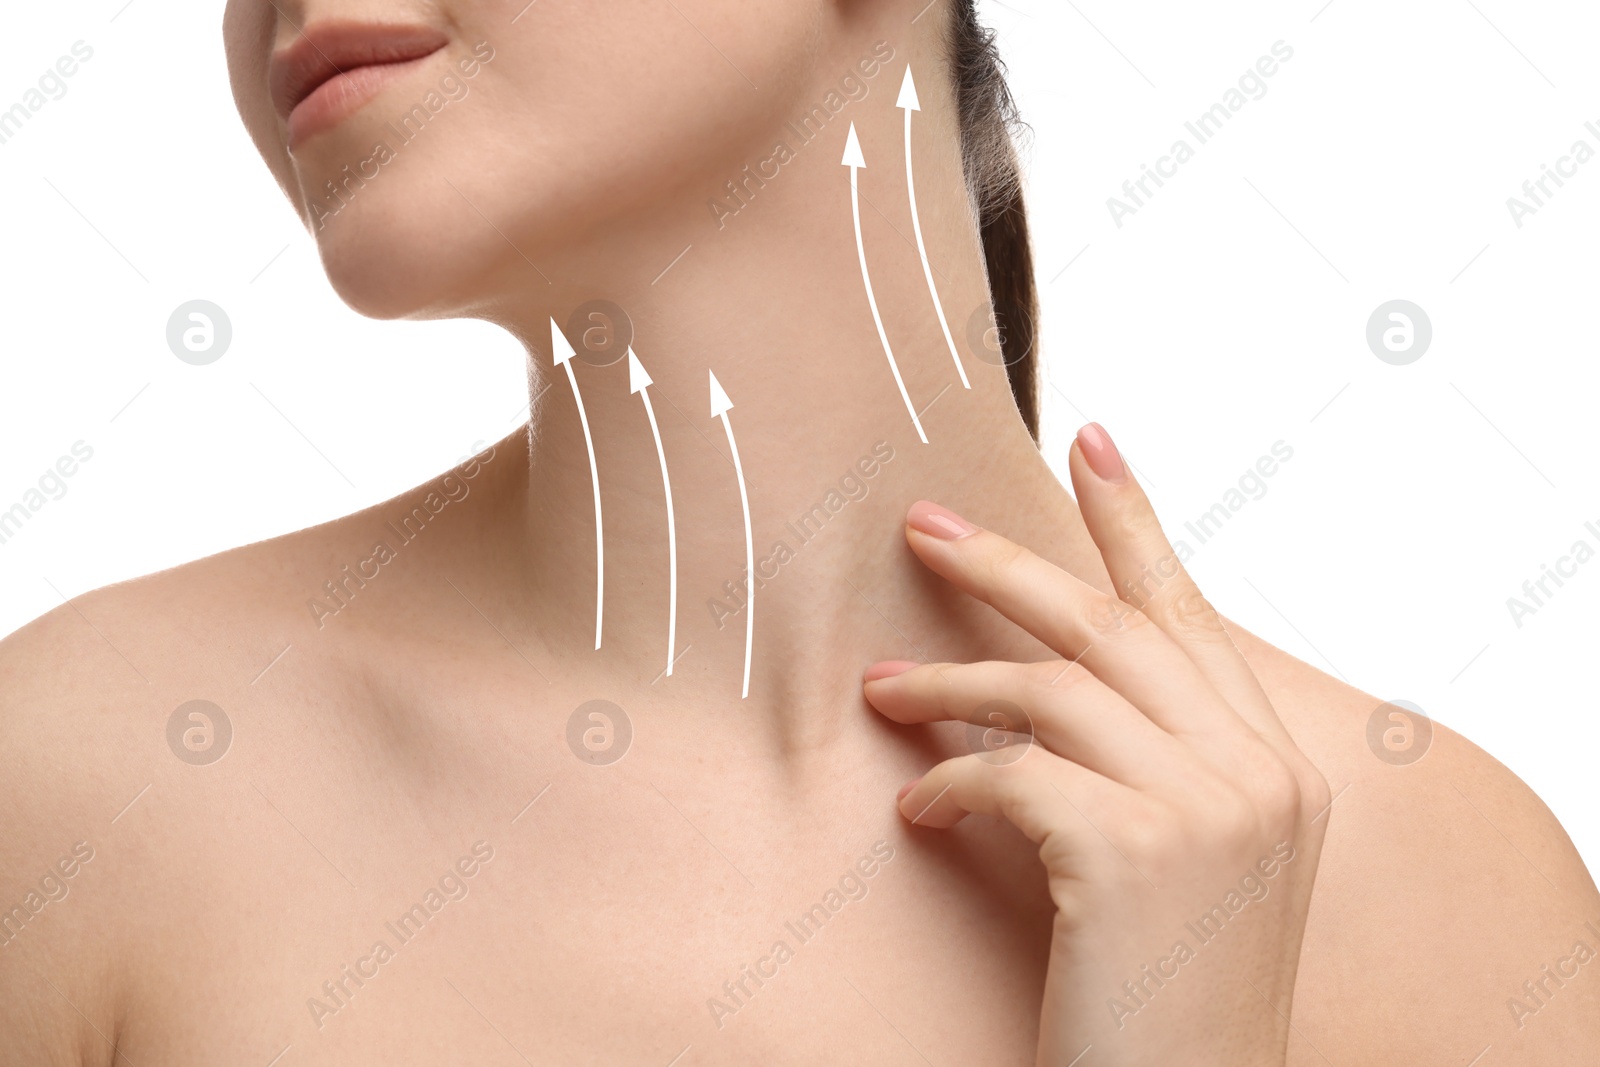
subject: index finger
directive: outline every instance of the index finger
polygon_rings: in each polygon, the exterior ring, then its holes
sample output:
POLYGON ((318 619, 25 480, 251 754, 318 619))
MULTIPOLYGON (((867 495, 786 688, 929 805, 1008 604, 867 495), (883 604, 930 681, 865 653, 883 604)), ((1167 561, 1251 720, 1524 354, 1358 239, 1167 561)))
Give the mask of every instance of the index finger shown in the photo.
POLYGON ((1183 650, 1245 721, 1280 748, 1290 737, 1245 658, 1234 643, 1221 618, 1192 579, 1160 525, 1152 505, 1110 437, 1098 423, 1089 423, 1080 430, 1069 455, 1070 472, 1085 526, 1097 546, 1120 598, 1145 614, 1183 650))
POLYGON ((908 512, 906 537, 911 548, 925 564, 964 592, 988 604, 1068 660, 1078 661, 1162 728, 1173 734, 1235 737, 1251 731, 1180 647, 1143 615, 997 533, 980 528, 939 505, 919 500, 908 512))

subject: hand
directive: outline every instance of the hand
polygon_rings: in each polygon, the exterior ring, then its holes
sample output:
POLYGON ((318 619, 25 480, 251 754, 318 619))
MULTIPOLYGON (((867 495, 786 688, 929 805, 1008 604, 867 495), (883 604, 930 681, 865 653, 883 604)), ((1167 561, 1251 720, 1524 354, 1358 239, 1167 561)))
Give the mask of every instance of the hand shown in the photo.
POLYGON ((1101 553, 1119 596, 1108 596, 997 534, 982 530, 928 501, 912 506, 905 531, 910 547, 931 570, 994 608, 1064 657, 1039 663, 876 664, 866 672, 865 697, 880 713, 903 724, 956 720, 993 728, 998 706, 1009 745, 944 761, 901 791, 899 810, 919 827, 949 828, 970 813, 1005 817, 1039 846, 1056 912, 1041 1018, 1037 1064, 1282 1067, 1305 919, 1331 802, 1327 781, 1296 746, 1222 622, 1179 563, 1142 492, 1104 431, 1093 423, 1081 430, 1070 455, 1071 478, 1089 532, 1101 553))

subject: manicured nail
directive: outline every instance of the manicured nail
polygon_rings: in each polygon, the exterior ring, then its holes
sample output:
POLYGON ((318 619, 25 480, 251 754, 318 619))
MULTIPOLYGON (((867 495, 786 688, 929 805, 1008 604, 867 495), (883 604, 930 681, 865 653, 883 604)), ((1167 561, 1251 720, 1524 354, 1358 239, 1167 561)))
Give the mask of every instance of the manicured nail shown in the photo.
POLYGON ((883 661, 873 664, 867 668, 864 674, 863 681, 868 682, 894 677, 919 665, 913 661, 883 661))
POLYGON ((1102 479, 1115 484, 1123 484, 1126 480, 1126 468, 1120 453, 1105 430, 1098 423, 1090 422, 1078 430, 1077 439, 1088 465, 1102 479))
POLYGON ((904 784, 899 790, 897 794, 897 802, 903 800, 906 795, 921 781, 921 776, 904 784))
POLYGON ((976 527, 948 509, 929 501, 919 499, 909 510, 906 521, 912 528, 934 537, 947 540, 961 539, 977 531, 976 527))

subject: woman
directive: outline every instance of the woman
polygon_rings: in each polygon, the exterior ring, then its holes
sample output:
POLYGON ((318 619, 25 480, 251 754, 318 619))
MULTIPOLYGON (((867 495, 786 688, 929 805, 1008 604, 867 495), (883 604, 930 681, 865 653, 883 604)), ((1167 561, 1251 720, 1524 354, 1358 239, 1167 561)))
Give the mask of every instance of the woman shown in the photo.
POLYGON ((410 493, 343 520, 77 598, 0 645, 5 744, 28 757, 4 783, 11 896, 0 963, 0 1049, 15 1063, 1173 1063, 1220 1064, 1589 1062, 1600 1015, 1600 979, 1584 979, 1600 927, 1595 886, 1550 813, 1504 767, 1440 727, 1415 761, 1367 738, 1424 726, 1219 620, 1190 582, 1110 436, 1085 426, 1070 456, 1076 504, 1035 450, 1031 267, 997 61, 966 0, 721 0, 643 5, 511 0, 232 0, 224 30, 244 124, 319 244, 331 282, 354 309, 378 317, 478 316, 509 329, 529 350, 530 425, 410 493), (999 356, 971 342, 994 307, 1007 327, 999 356))

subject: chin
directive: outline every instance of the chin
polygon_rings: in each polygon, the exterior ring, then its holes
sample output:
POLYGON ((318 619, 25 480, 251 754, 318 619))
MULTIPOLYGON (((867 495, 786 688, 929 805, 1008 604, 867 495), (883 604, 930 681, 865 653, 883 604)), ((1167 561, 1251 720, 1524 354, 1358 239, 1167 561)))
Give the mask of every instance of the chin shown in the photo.
MULTIPOLYGON (((480 303, 494 273, 505 269, 507 255, 521 261, 487 222, 442 181, 434 180, 422 189, 399 174, 386 175, 358 190, 335 214, 307 219, 329 282, 342 300, 357 313, 376 319, 426 319, 458 316, 480 303)), ((535 282, 545 284, 524 265, 535 282)))
POLYGON ((456 288, 438 262, 458 258, 438 246, 433 226, 375 211, 356 212, 351 208, 349 218, 342 218, 317 235, 320 257, 329 282, 342 300, 359 314, 376 319, 392 319, 433 317, 430 311, 447 303, 449 292, 456 288))

